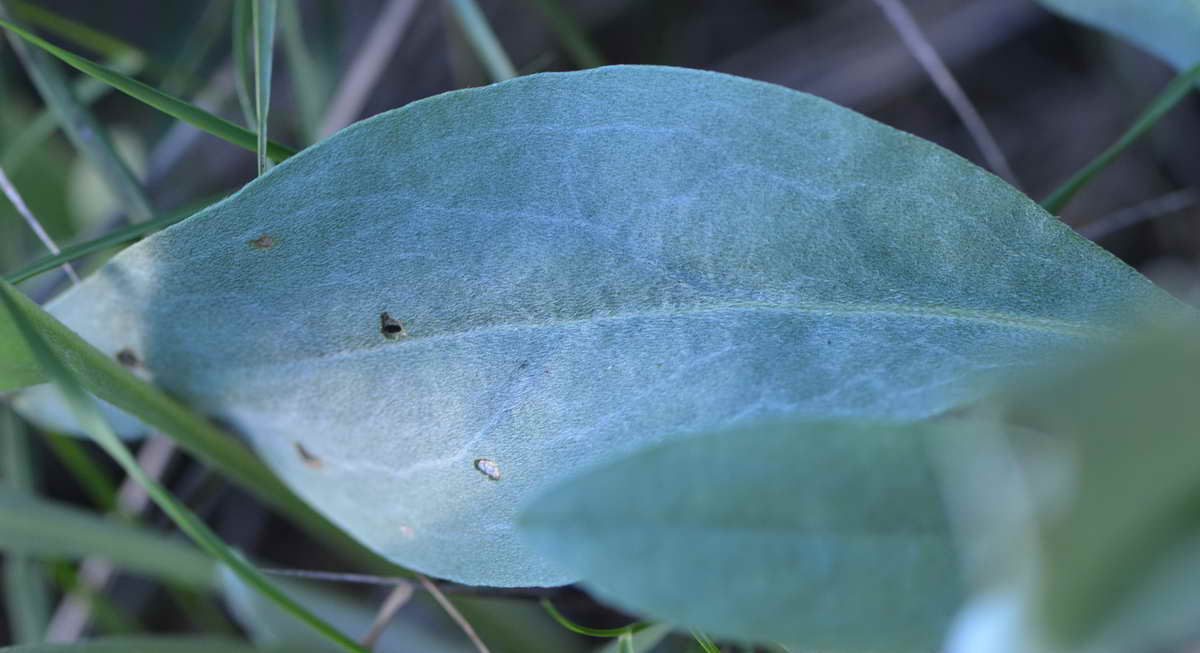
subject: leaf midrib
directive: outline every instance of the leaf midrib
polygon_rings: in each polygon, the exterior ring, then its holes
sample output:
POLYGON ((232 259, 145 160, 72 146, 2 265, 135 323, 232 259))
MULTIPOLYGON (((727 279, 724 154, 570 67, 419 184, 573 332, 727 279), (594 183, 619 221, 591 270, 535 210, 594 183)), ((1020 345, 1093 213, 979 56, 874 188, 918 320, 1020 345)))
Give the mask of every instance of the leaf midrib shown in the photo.
POLYGON ((401 341, 389 341, 316 355, 307 355, 292 359, 255 360, 240 356, 237 363, 224 362, 213 365, 223 371, 237 369, 276 368, 376 355, 378 350, 473 336, 492 332, 563 328, 570 326, 639 319, 672 318, 726 312, 760 312, 822 316, 849 316, 878 315, 902 318, 955 321, 1049 333, 1061 336, 1085 339, 1109 339, 1116 336, 1116 329, 1054 319, 932 305, 910 306, 895 304, 873 304, 851 305, 827 302, 776 304, 753 302, 728 302, 692 308, 593 315, 576 319, 556 319, 542 322, 489 324, 474 328, 422 335, 419 324, 406 323, 411 335, 401 341))

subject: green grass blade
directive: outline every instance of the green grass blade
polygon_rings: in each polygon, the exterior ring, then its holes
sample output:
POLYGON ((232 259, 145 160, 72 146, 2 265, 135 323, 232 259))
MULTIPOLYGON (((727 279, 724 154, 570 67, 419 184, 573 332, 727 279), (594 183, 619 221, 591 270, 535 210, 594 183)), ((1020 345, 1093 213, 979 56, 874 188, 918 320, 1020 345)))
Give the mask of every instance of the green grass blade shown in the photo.
POLYGON ((542 599, 540 603, 544 610, 559 624, 572 632, 582 635, 603 638, 614 638, 626 633, 633 633, 646 628, 649 624, 638 622, 620 628, 604 629, 591 628, 574 623, 559 612, 550 600, 542 599))
POLYGON ((250 46, 253 18, 252 3, 257 0, 235 2, 231 18, 231 36, 235 77, 235 90, 244 121, 249 129, 257 131, 258 127, 253 91, 254 87, 254 75, 253 54, 250 46))
MULTIPOLYGON (((654 650, 656 646, 670 635, 673 628, 670 624, 656 623, 640 631, 631 634, 633 651, 644 653, 654 650)), ((621 653, 620 642, 615 640, 608 642, 594 653, 621 653)))
MULTIPOLYGON (((315 514, 278 481, 276 477, 241 444, 130 372, 113 359, 91 346, 7 283, 0 283, 0 292, 5 298, 0 315, 0 348, 8 347, 2 359, 9 365, 23 365, 36 360, 28 344, 11 343, 12 331, 17 324, 31 322, 49 337, 56 350, 71 362, 85 388, 96 395, 122 408, 175 439, 182 447, 266 501, 311 523, 315 514)), ((48 380, 44 374, 38 381, 48 380)))
MULTIPOLYGON (((44 51, 35 50, 10 33, 9 39, 40 95, 55 114, 72 144, 92 163, 136 223, 153 218, 153 210, 140 182, 117 153, 103 126, 94 118, 84 105, 77 101, 64 74, 44 51)), ((0 18, 6 19, 11 15, 6 0, 0 0, 0 18)), ((16 34, 30 34, 1 20, 16 34)))
POLYGON ((11 490, 2 490, 0 494, 0 551, 42 558, 58 558, 81 559, 90 555, 98 555, 111 560, 116 566, 154 578, 194 588, 211 589, 215 580, 215 564, 206 554, 185 543, 151 530, 60 503, 21 494, 11 490))
POLYGON ((1042 206, 1050 213, 1058 215, 1069 203, 1092 179, 1120 156, 1127 149, 1152 128, 1200 83, 1200 64, 1187 70, 1174 80, 1160 95, 1155 98, 1134 123, 1116 142, 1042 201, 1042 206))
POLYGON ((587 36, 585 31, 571 12, 564 8, 560 0, 530 0, 544 15, 550 27, 573 62, 580 68, 591 68, 605 65, 605 60, 587 36))
POLYGON ((116 503, 117 487, 109 477, 107 471, 97 464, 82 445, 79 439, 54 433, 43 433, 43 441, 59 460, 69 471, 86 496, 100 512, 107 513, 113 510, 116 503))
POLYGON ((225 638, 162 636, 139 636, 137 637, 114 637, 81 642, 44 644, 0 648, 0 653, 259 653, 261 650, 241 640, 225 638))
MULTIPOLYGON (((13 638, 17 643, 31 643, 43 640, 49 620, 49 596, 44 569, 41 564, 20 553, 9 553, 4 561, 3 575, 5 606, 13 638)), ((5 404, 0 404, 0 461, 3 465, 4 494, 32 498, 35 486, 33 457, 29 447, 28 433, 5 404)), ((4 521, 0 521, 0 529, 4 529, 4 521)))
MULTIPOLYGON (((21 130, 0 155, 0 167, 14 174, 20 167, 59 127, 59 121, 52 110, 46 108, 25 126, 21 130)), ((85 107, 90 106, 113 90, 108 84, 84 74, 72 84, 72 92, 78 103, 85 107)), ((124 56, 108 63, 112 68, 124 74, 135 74, 142 70, 145 61, 138 56, 124 56)))
POLYGON ((233 8, 233 0, 219 0, 207 3, 193 30, 176 52, 171 62, 166 68, 160 84, 161 89, 168 93, 180 96, 188 96, 196 89, 202 86, 205 81, 195 74, 196 69, 206 61, 218 42, 227 32, 228 15, 233 8))
POLYGON ((88 391, 122 409, 175 440, 181 447, 266 503, 279 509, 307 530, 381 573, 396 573, 397 568, 349 537, 293 494, 277 477, 242 444, 150 384, 136 377, 114 359, 89 344, 6 282, 0 282, 0 295, 6 299, 0 306, 0 392, 47 381, 45 374, 39 371, 31 350, 21 340, 14 327, 18 316, 33 323, 48 336, 55 350, 69 362, 88 391))
MULTIPOLYGON (((238 126, 196 106, 58 47, 7 21, 0 20, 0 25, 73 67, 107 83, 119 90, 175 118, 189 123, 223 140, 252 151, 257 151, 257 137, 254 132, 238 126)), ((277 163, 295 154, 295 150, 270 140, 268 144, 268 156, 277 163)))
POLYGON ((254 0, 252 7, 252 26, 254 58, 255 102, 257 141, 258 175, 264 174, 270 168, 270 161, 266 152, 267 148, 268 120, 277 11, 277 0, 254 0))
POLYGON ((106 450, 128 475, 144 487, 154 501, 180 529, 215 559, 225 564, 245 582, 284 610, 311 627, 318 633, 344 649, 356 653, 367 653, 359 644, 309 611, 279 589, 259 571, 226 546, 209 527, 140 467, 134 456, 111 429, 93 399, 89 397, 75 373, 58 357, 33 321, 27 315, 10 286, 0 286, 0 299, 9 311, 18 330, 36 359, 66 398, 80 424, 99 445, 106 450))
POLYGON ((24 21, 42 28, 64 39, 109 58, 122 58, 133 55, 146 60, 145 52, 132 44, 106 33, 72 20, 39 6, 18 0, 10 0, 8 4, 12 14, 24 21))
POLYGON ((318 138, 322 117, 326 104, 325 98, 329 87, 327 77, 310 52, 304 35, 302 16, 299 3, 285 2, 280 8, 279 17, 287 67, 298 109, 305 142, 312 143, 318 138))
POLYGON ((98 238, 61 249, 60 254, 43 258, 8 276, 4 279, 13 285, 58 267, 64 263, 80 258, 89 254, 123 244, 132 241, 181 221, 219 198, 199 204, 191 205, 183 209, 175 211, 146 222, 133 224, 113 231, 98 238))
POLYGON ((689 631, 693 638, 705 653, 720 653, 720 649, 715 644, 704 632, 693 629, 689 631))
POLYGON ((461 26, 468 41, 493 81, 498 82, 517 77, 516 70, 475 0, 447 0, 453 16, 461 26))

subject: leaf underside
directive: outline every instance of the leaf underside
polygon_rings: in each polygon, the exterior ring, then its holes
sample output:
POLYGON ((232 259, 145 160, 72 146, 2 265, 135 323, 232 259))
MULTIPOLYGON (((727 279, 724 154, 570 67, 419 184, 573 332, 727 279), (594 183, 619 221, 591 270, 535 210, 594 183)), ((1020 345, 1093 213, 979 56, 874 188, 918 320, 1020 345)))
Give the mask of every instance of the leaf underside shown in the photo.
POLYGON ((545 492, 521 515, 521 531, 537 548, 582 574, 584 584, 594 593, 623 608, 730 637, 791 643, 803 651, 934 651, 964 592, 959 561, 934 466, 939 438, 971 436, 972 423, 902 425, 849 421, 788 421, 672 441, 589 470, 545 492))
POLYGON ((1106 31, 1128 40, 1164 59, 1178 70, 1184 70, 1200 63, 1200 1, 1194 0, 1038 0, 1046 7, 1069 18, 1106 31))
POLYGON ((500 586, 556 585, 577 576, 529 549, 514 535, 514 516, 529 497, 589 464, 674 437, 780 415, 918 419, 961 405, 1050 353, 1111 337, 1133 315, 1184 310, 1144 278, 1075 234, 1003 182, 945 150, 817 98, 762 83, 696 70, 619 66, 574 73, 534 75, 495 86, 440 95, 358 124, 290 159, 228 199, 126 250, 51 306, 52 312, 104 351, 132 350, 162 387, 245 433, 265 459, 299 494, 367 544, 405 566, 460 582, 500 586))

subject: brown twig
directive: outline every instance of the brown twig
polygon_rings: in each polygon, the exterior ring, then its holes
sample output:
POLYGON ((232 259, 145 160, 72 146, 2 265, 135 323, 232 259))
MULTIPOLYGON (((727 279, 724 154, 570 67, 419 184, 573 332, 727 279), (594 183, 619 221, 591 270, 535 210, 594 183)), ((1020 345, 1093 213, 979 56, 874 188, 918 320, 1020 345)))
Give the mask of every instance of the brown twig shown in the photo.
POLYGON ((1193 188, 1185 188, 1120 210, 1092 221, 1078 228, 1078 233, 1091 240, 1097 240, 1142 222, 1187 209, 1200 203, 1200 190, 1193 188))
POLYGON ((361 643, 364 648, 373 649, 379 639, 398 610, 409 602, 414 592, 414 586, 410 582, 402 580, 396 584, 394 589, 384 601, 368 634, 362 638, 361 643))
POLYGON ((401 39, 418 5, 420 0, 391 0, 381 13, 363 45, 348 68, 349 72, 339 85, 333 100, 320 129, 320 138, 325 138, 353 121, 358 115, 401 39))
POLYGON ((908 49, 925 70, 935 85, 957 114, 978 146, 989 166, 994 172, 1015 186, 1020 185, 1001 149, 980 115, 933 46, 925 36, 902 0, 874 0, 898 33, 908 49))
POLYGON ((480 653, 490 653, 487 647, 478 636, 471 625, 430 579, 419 573, 415 575, 428 592, 429 591, 445 611, 459 626, 476 647, 480 653))

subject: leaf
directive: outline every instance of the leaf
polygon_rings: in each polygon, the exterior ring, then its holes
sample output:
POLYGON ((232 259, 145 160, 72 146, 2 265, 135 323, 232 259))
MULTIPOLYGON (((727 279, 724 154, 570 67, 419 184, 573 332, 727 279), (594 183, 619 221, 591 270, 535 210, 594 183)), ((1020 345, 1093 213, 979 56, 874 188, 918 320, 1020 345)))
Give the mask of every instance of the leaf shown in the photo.
POLYGON ((1200 63, 1200 3, 1193 0, 1037 0, 1044 6, 1069 18, 1106 31, 1130 41, 1167 61, 1178 70, 1183 70, 1200 63))
POLYGON ((1052 643, 1072 650, 1105 651, 1147 650, 1192 638, 1200 610, 1200 526, 1195 507, 1200 504, 1200 482, 1193 463, 1200 457, 1200 404, 1200 342, 1193 327, 1180 332, 1150 331, 1135 343, 1107 352, 1104 357, 1078 364, 1040 383, 1029 383, 1010 396, 1006 406, 1010 419, 1056 435, 1061 443, 1055 465, 1025 465, 1066 482, 1041 482, 1058 491, 1041 495, 1040 592, 1031 610, 1048 630, 1052 643))
POLYGON ((132 453, 110 428, 96 403, 86 392, 76 373, 63 360, 39 329, 36 318, 43 317, 36 312, 24 310, 21 301, 25 297, 6 284, 0 284, 0 299, 20 335, 35 358, 66 398, 77 420, 88 434, 121 468, 126 474, 144 488, 148 496, 183 532, 208 554, 230 568, 250 586, 317 633, 350 653, 367 653, 356 642, 311 613, 275 586, 258 570, 234 552, 197 516, 140 466, 132 453))
POLYGON ((0 648, 0 653, 255 653, 259 650, 241 641, 225 638, 199 637, 139 636, 137 637, 113 637, 73 643, 38 644, 0 648))
POLYGON ((963 594, 958 560, 929 450, 944 437, 969 437, 971 427, 960 424, 902 426, 890 423, 789 421, 713 433, 663 444, 585 471, 541 494, 520 516, 521 533, 547 556, 581 575, 584 587, 620 608, 724 636, 753 641, 774 640, 818 651, 933 651, 963 594))
MULTIPOLYGON (((257 644, 297 653, 334 653, 341 649, 324 641, 314 640, 310 630, 266 600, 226 568, 219 571, 219 584, 232 613, 257 644)), ((409 605, 402 608, 373 650, 377 653, 406 653, 413 650, 428 653, 471 653, 474 649, 453 626, 442 631, 428 625, 434 612, 422 613, 422 619, 411 618, 415 606, 409 605)), ((327 620, 341 631, 362 636, 371 630, 376 610, 369 604, 308 584, 292 581, 276 580, 280 587, 311 611, 327 620)))
POLYGON ((0 489, 0 547, 5 553, 54 558, 62 557, 79 559, 92 554, 103 555, 119 567, 154 578, 166 580, 186 586, 202 588, 211 587, 214 566, 210 558, 193 547, 150 530, 106 518, 63 504, 0 489))
POLYGON ((421 572, 466 583, 505 586, 555 585, 575 580, 574 574, 531 551, 516 538, 512 525, 521 503, 584 466, 670 438, 781 414, 918 419, 960 406, 1051 355, 1115 337, 1136 315, 1195 314, 994 177, 949 152, 824 101, 768 84, 695 70, 624 66, 536 76, 428 99, 350 127, 252 182, 236 195, 128 249, 51 305, 53 313, 105 352, 134 347, 158 385, 247 435, 264 459, 299 494, 374 550, 421 572))
MULTIPOLYGON (((315 513, 289 490, 239 442, 149 384, 135 376, 121 364, 85 342, 76 334, 5 282, 0 283, 0 335, 0 391, 25 383, 36 383, 46 380, 38 362, 18 327, 18 318, 31 322, 57 356, 70 367, 83 387, 100 399, 106 400, 174 439, 179 445, 267 503, 278 507, 314 533, 337 545, 359 552, 339 530, 315 513)), ((114 351, 114 356, 124 349, 125 345, 114 351)))

